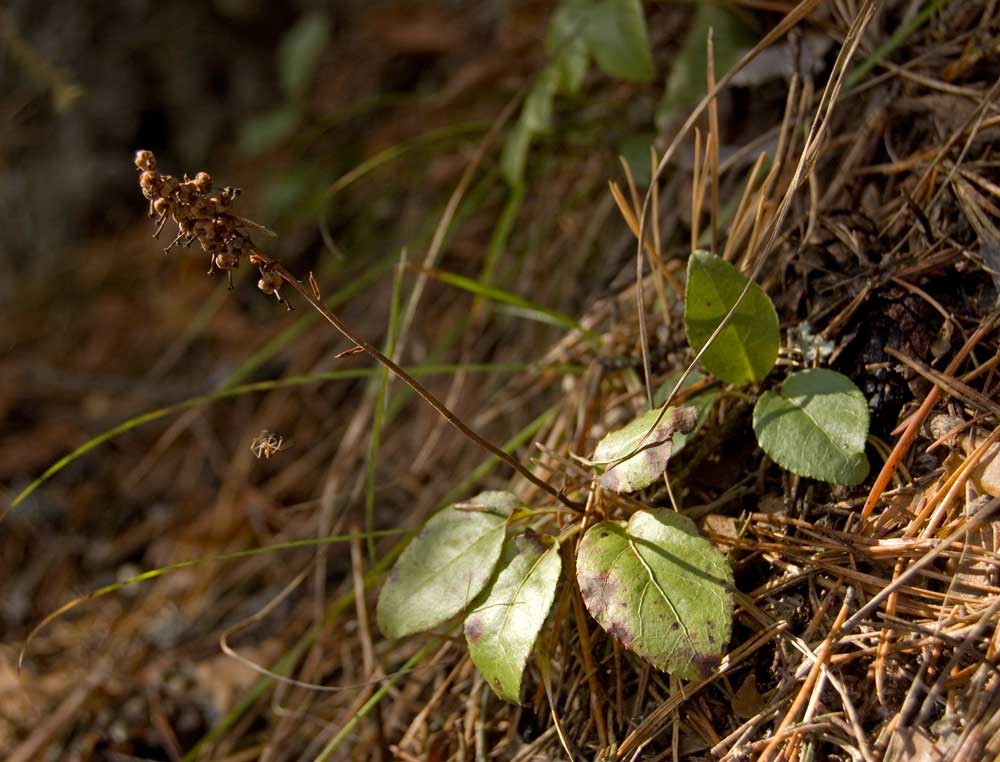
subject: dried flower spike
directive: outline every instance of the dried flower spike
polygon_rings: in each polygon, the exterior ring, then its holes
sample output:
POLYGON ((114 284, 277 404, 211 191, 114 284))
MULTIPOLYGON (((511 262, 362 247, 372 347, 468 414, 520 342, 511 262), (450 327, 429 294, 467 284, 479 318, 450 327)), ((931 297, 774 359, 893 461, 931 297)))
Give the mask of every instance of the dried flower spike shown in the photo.
MULTIPOLYGON (((157 227, 153 237, 158 238, 169 218, 177 225, 177 234, 164 250, 166 252, 178 245, 187 247, 196 242, 209 257, 209 275, 217 270, 226 272, 232 288, 231 272, 239 267, 243 254, 252 255, 255 250, 247 231, 254 230, 275 235, 265 228, 230 212, 240 188, 227 187, 211 196, 213 179, 207 172, 198 172, 192 179, 185 176, 182 180, 158 173, 156 158, 150 150, 138 150, 135 155, 135 166, 139 173, 139 184, 144 197, 149 200, 149 214, 156 222, 157 227)), ((278 294, 281 278, 273 273, 260 281, 265 293, 276 295, 279 301, 284 302, 278 294)))

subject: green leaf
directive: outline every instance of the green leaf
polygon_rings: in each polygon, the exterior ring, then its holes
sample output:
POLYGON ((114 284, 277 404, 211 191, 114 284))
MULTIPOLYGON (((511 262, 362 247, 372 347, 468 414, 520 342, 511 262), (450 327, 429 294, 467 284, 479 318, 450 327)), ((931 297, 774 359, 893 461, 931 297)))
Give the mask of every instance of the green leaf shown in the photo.
POLYGON ((696 425, 698 413, 694 407, 670 407, 651 433, 644 437, 653 425, 660 413, 659 409, 654 409, 643 414, 624 427, 608 434, 597 444, 593 460, 603 462, 614 461, 627 455, 640 446, 654 445, 609 468, 598 480, 602 487, 621 493, 638 490, 650 485, 662 475, 673 452, 673 436, 678 432, 691 432, 696 425))
POLYGON ((626 80, 645 82, 651 81, 655 73, 644 17, 640 0, 590 0, 583 3, 575 3, 579 8, 578 12, 586 13, 586 22, 584 26, 584 35, 589 49, 599 67, 610 76, 626 80))
POLYGON ((323 12, 315 12, 303 16, 283 36, 278 49, 278 70, 283 92, 290 98, 302 97, 316 68, 321 54, 329 37, 330 27, 329 17, 323 12))
POLYGON ((589 62, 589 54, 587 44, 583 34, 586 14, 581 14, 577 7, 580 3, 564 2, 558 6, 550 20, 546 42, 546 52, 553 66, 558 73, 559 88, 561 92, 571 95, 577 94, 582 87, 589 62))
POLYGON ((779 392, 768 391, 761 395, 753 410, 753 427, 760 447, 779 465, 796 474, 837 484, 854 485, 863 481, 868 474, 869 466, 864 452, 869 422, 869 410, 864 395, 851 380, 839 373, 826 369, 813 369, 800 372, 788 377, 779 392))
POLYGON ((652 173, 650 164, 651 160, 650 148, 654 145, 656 134, 651 132, 632 132, 625 135, 618 145, 618 152, 627 163, 637 187, 648 187, 652 173))
MULTIPOLYGON (((686 399, 685 404, 695 408, 698 412, 697 420, 693 429, 689 432, 678 432, 674 434, 671 457, 676 456, 691 438, 697 434, 704 424, 715 403, 720 396, 721 390, 716 385, 700 392, 686 399)), ((664 403, 676 384, 679 373, 668 378, 657 390, 654 394, 654 404, 660 406, 664 403)), ((684 391, 694 385, 705 381, 708 377, 696 371, 692 371, 687 377, 680 391, 684 391)))
POLYGON ((674 58, 664 95, 658 110, 657 119, 661 121, 672 112, 689 109, 698 103, 707 93, 707 37, 710 28, 714 30, 715 65, 716 79, 720 78, 736 64, 745 51, 755 43, 755 35, 738 16, 726 9, 712 3, 702 2, 698 6, 681 51, 674 58))
MULTIPOLYGON (((777 358, 780 337, 777 314, 770 297, 754 282, 745 299, 711 346, 702 357, 703 365, 721 380, 735 384, 759 382, 770 372, 777 358)), ((737 300, 748 279, 736 268, 719 257, 703 251, 696 251, 690 256, 685 294, 685 325, 689 343, 696 352, 700 350, 737 300)))
POLYGON ((551 607, 561 572, 561 561, 558 545, 547 546, 534 535, 517 538, 518 553, 499 575, 486 598, 466 619, 464 629, 472 660, 486 681, 501 699, 519 704, 523 673, 534 643, 551 607))
POLYGON ((500 159, 500 172, 511 187, 518 187, 523 183, 524 179, 527 155, 533 138, 533 133, 524 122, 523 115, 509 132, 503 147, 500 159))
POLYGON ((434 515, 402 554, 390 573, 377 603, 377 618, 380 629, 390 638, 397 638, 432 628, 464 610, 483 589, 490 580, 502 550, 507 518, 521 503, 508 492, 483 492, 466 503, 453 504, 434 515))
POLYGON ((238 141, 240 150, 247 155, 256 155, 276 146, 291 136, 299 125, 302 116, 297 107, 290 105, 284 105, 274 109, 255 116, 247 120, 239 130, 238 141))
POLYGON ((559 73, 556 68, 550 65, 543 70, 536 79, 525 100, 521 117, 521 121, 532 134, 547 133, 552 129, 553 119, 554 98, 559 82, 559 73))
POLYGON ((606 521, 592 526, 581 541, 577 561, 577 579, 586 608, 607 633, 657 668, 688 680, 710 675, 730 638, 733 612, 731 569, 727 558, 698 533, 693 521, 671 510, 653 509, 636 512, 628 522, 606 521))

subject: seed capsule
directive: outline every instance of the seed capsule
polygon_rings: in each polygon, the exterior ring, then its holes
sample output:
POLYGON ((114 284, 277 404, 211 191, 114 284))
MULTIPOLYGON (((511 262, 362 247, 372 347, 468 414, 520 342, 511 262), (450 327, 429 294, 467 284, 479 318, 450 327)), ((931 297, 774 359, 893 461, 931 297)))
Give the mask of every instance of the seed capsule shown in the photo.
POLYGON ((156 166, 156 160, 154 154, 148 150, 137 150, 135 156, 135 165, 138 170, 155 170, 156 166))
POLYGON ((271 271, 262 272, 262 276, 258 282, 258 288, 266 294, 273 294, 279 289, 282 283, 282 278, 277 272, 271 271))
POLYGON ((175 193, 179 186, 179 181, 171 175, 162 175, 160 183, 160 191, 161 195, 168 197, 172 196, 175 193))
POLYGON ((140 187, 144 196, 148 199, 152 200, 159 196, 160 177, 155 171, 146 170, 141 173, 139 181, 140 187))
POLYGON ((211 189, 212 179, 208 173, 204 172, 198 172, 192 182, 195 188, 202 194, 206 193, 211 189))
POLYGON ((224 252, 216 255, 214 261, 216 267, 220 270, 227 271, 236 269, 239 265, 239 256, 231 252, 224 252))
POLYGON ((212 232, 212 225, 209 220, 199 219, 192 224, 191 232, 198 238, 204 241, 208 241, 212 232))

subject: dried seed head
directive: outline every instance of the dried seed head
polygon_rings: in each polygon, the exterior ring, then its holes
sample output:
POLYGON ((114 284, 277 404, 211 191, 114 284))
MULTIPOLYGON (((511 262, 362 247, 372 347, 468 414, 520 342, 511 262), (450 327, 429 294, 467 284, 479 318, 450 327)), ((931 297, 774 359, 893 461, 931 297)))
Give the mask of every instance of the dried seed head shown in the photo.
POLYGON ((230 287, 232 287, 231 271, 238 267, 244 254, 248 255, 253 263, 261 266, 261 277, 257 285, 263 292, 273 295, 291 310, 291 305, 281 298, 279 290, 283 282, 282 277, 268 266, 266 258, 260 257, 254 263, 254 249, 246 230, 258 230, 274 235, 268 230, 232 213, 229 209, 240 192, 240 188, 226 187, 211 197, 212 178, 207 172, 198 172, 192 179, 185 174, 181 180, 169 175, 161 175, 155 170, 156 162, 153 152, 142 150, 135 154, 135 165, 140 172, 139 183, 144 196, 149 199, 150 215, 156 218, 157 230, 153 237, 158 237, 169 217, 177 224, 177 235, 163 251, 168 251, 179 245, 187 247, 197 241, 202 250, 209 255, 211 266, 209 273, 219 269, 230 275, 230 287))
POLYGON ((210 218, 214 216, 214 208, 207 198, 201 197, 196 197, 190 205, 191 216, 199 218, 210 218))
POLYGON ((148 150, 137 150, 135 156, 135 167, 141 171, 144 170, 155 170, 156 166, 156 160, 154 154, 148 150))
POLYGON ((282 286, 282 277, 275 271, 262 271, 262 276, 258 282, 258 288, 266 294, 273 294, 282 286))
POLYGON ((197 192, 190 183, 190 181, 180 183, 172 195, 175 200, 182 205, 187 206, 191 205, 198 197, 197 192))

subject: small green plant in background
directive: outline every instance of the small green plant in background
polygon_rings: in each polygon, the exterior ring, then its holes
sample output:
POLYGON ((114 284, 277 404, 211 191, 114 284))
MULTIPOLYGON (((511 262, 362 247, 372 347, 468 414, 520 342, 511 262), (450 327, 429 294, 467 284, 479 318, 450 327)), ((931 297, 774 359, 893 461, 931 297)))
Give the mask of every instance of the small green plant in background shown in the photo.
POLYGON ((303 15, 284 35, 278 48, 276 64, 279 81, 284 101, 272 109, 259 115, 245 123, 239 137, 240 146, 244 153, 255 156, 275 147, 295 134, 302 122, 305 114, 305 101, 310 83, 315 73, 323 50, 330 36, 331 22, 327 12, 311 12, 303 15))
POLYGON ((552 130, 556 94, 571 96, 580 94, 591 58, 605 74, 618 79, 637 82, 651 82, 655 72, 642 7, 639 0, 561 0, 550 21, 546 41, 547 65, 537 76, 525 98, 520 117, 508 135, 501 158, 501 171, 508 184, 516 187, 523 183, 528 152, 535 138, 552 130))

